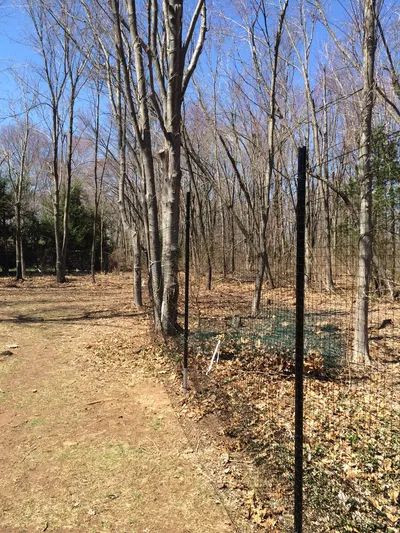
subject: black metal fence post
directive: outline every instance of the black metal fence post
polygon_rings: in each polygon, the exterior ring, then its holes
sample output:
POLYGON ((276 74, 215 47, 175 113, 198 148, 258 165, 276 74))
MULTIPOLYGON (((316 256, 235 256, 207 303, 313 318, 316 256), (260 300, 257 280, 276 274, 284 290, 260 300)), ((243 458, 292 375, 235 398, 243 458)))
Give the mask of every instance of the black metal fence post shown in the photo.
POLYGON ((297 210, 296 214, 297 226, 296 280, 296 323, 295 364, 295 483, 294 490, 295 494, 294 509, 294 529, 295 533, 302 533, 303 527, 303 420, 304 378, 303 373, 304 351, 304 305, 305 283, 305 253, 306 187, 306 164, 307 154, 306 147, 301 147, 298 151, 298 175, 297 198, 297 210))
POLYGON ((185 292, 184 325, 184 348, 183 371, 183 388, 185 392, 187 389, 188 359, 188 349, 189 327, 189 286, 190 264, 190 216, 191 194, 189 189, 186 194, 186 213, 185 236, 185 292))

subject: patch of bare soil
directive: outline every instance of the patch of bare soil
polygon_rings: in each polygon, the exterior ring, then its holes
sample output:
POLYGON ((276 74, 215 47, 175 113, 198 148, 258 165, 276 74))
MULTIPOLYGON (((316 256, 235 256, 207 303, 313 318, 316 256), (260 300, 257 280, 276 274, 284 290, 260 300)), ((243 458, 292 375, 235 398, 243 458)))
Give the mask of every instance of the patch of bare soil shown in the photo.
POLYGON ((130 302, 130 281, 122 276, 98 277, 96 285, 83 278, 75 278, 61 287, 44 278, 17 284, 0 280, 0 352, 12 352, 0 356, 0 531, 6 533, 44 531, 60 532, 173 533, 233 532, 229 516, 214 491, 213 485, 202 472, 162 385, 145 371, 143 350, 149 343, 147 314, 133 311, 130 302))

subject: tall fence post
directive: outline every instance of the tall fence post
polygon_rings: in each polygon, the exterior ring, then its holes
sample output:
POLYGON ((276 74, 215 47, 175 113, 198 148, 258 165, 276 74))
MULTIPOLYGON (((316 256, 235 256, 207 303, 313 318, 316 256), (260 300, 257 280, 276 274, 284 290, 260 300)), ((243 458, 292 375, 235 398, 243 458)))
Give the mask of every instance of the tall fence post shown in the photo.
POLYGON ((296 277, 296 330, 295 353, 295 459, 294 514, 294 529, 295 533, 302 533, 303 527, 303 410, 304 388, 303 363, 304 361, 304 306, 305 284, 305 242, 306 198, 306 164, 307 154, 306 147, 302 147, 298 149, 298 173, 297 196, 297 209, 296 213, 297 229, 296 277))
POLYGON ((188 361, 188 356, 189 322, 189 287, 190 265, 190 216, 191 194, 189 189, 186 194, 186 212, 185 235, 185 297, 184 320, 184 348, 183 371, 183 389, 186 393, 187 389, 188 361))

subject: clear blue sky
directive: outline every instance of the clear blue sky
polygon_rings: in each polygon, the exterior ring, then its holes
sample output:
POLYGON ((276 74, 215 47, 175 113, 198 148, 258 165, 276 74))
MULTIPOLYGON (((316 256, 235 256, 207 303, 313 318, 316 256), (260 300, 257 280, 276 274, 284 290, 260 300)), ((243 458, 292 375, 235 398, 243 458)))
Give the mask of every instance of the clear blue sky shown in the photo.
POLYGON ((9 7, 7 5, 0 7, 0 27, 1 59, 11 59, 19 61, 23 61, 27 55, 29 56, 31 52, 27 46, 22 42, 26 40, 26 29, 29 22, 24 14, 20 9, 9 7))
POLYGON ((35 62, 35 53, 32 48, 27 43, 28 40, 27 31, 29 27, 29 21, 22 11, 14 7, 9 6, 10 2, 6 2, 6 5, 0 7, 0 100, 3 101, 15 90, 15 84, 7 69, 12 65, 20 67, 30 62, 35 62))

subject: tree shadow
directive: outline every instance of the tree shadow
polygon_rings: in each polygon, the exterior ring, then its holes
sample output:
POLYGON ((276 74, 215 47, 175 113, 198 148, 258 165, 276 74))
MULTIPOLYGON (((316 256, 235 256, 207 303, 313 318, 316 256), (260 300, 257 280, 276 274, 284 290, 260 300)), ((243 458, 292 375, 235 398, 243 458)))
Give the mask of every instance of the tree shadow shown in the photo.
POLYGON ((123 313, 113 312, 99 315, 103 311, 92 311, 77 316, 44 318, 39 316, 21 315, 21 314, 14 317, 6 318, 2 318, 1 321, 11 323, 22 324, 35 323, 33 324, 70 323, 84 321, 90 321, 102 319, 125 318, 145 317, 149 316, 149 312, 145 311, 136 313, 123 313))

